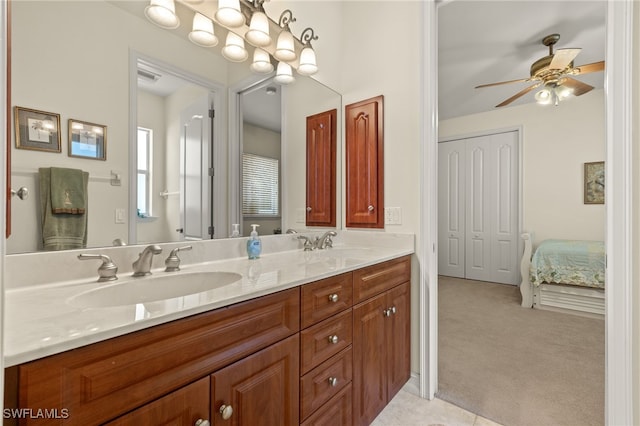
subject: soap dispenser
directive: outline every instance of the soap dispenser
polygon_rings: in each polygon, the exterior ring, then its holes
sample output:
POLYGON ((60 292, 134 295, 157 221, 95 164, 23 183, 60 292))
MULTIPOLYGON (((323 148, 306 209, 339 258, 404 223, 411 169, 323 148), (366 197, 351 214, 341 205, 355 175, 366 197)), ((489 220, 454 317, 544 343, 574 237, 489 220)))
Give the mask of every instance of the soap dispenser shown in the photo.
POLYGON ((261 241, 258 235, 256 228, 261 225, 255 224, 251 224, 252 230, 249 238, 247 241, 247 254, 249 259, 255 259, 259 258, 261 251, 261 241))

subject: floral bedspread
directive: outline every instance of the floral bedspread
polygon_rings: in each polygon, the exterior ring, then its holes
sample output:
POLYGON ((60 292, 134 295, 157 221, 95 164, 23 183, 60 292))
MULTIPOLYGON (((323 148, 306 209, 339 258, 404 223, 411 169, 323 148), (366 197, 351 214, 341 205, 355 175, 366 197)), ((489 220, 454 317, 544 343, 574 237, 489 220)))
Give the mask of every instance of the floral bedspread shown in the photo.
POLYGON ((561 240, 550 239, 542 242, 533 255, 531 264, 530 273, 531 282, 535 285, 546 283, 568 284, 598 288, 604 288, 605 272, 605 257, 604 242, 598 241, 561 240))

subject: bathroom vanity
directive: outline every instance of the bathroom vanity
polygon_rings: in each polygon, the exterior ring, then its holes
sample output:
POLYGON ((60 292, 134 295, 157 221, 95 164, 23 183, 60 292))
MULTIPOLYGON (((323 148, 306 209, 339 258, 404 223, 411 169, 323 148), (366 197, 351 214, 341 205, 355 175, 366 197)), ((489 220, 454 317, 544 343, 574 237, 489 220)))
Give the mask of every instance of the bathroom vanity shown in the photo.
MULTIPOLYGON (((262 256, 260 274, 269 276, 273 269, 278 271, 269 288, 264 282, 247 280, 248 273, 236 284, 227 285, 227 301, 233 285, 244 294, 243 300, 228 304, 207 304, 215 308, 192 314, 187 309, 181 318, 129 332, 109 338, 32 360, 16 363, 6 369, 5 408, 31 409, 26 419, 5 419, 5 424, 205 425, 209 424, 272 425, 369 424, 410 378, 410 309, 411 249, 368 249, 330 249, 316 253, 289 252, 262 256), (51 419, 35 418, 39 410, 50 410, 42 415, 51 419), (304 278, 298 276, 302 267, 304 278)), ((220 262, 218 266, 231 271, 255 262, 239 259, 220 262)), ((106 316, 112 307, 83 308, 79 314, 102 310, 106 316)), ((25 356, 16 354, 15 361, 25 356)))

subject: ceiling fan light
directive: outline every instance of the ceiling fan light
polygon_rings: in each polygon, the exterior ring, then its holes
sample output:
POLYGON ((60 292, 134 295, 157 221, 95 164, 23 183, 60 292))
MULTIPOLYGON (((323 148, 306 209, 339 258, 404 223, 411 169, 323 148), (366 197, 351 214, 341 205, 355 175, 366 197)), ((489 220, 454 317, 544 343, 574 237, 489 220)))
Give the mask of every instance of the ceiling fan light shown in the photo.
POLYGON ((276 48, 274 55, 279 61, 284 61, 286 62, 295 60, 296 56, 294 44, 294 40, 293 36, 290 31, 284 29, 278 37, 276 48))
POLYGON ((565 86, 559 86, 555 89, 558 97, 561 100, 565 99, 572 95, 573 91, 573 89, 565 86))
POLYGON ((227 35, 225 46, 223 47, 222 52, 223 56, 230 61, 235 62, 242 62, 248 58, 248 53, 245 48, 244 41, 241 37, 236 34, 230 31, 227 35))
POLYGON ((262 49, 256 47, 253 57, 253 61, 250 67, 252 71, 257 73, 264 74, 272 72, 274 68, 273 64, 271 62, 270 57, 268 53, 262 49))
POLYGON ((548 89, 549 88, 544 88, 536 93, 534 97, 539 104, 545 104, 543 105, 550 104, 552 101, 553 95, 552 90, 548 89))
POLYGON ((280 84, 285 85, 292 83, 296 80, 295 79, 292 74, 292 69, 290 65, 284 62, 279 62, 278 65, 276 75, 274 78, 275 81, 280 84))
POLYGON ((218 0, 218 9, 215 13, 215 19, 223 25, 227 27, 234 28, 242 26, 245 22, 244 15, 241 13, 239 0, 218 0))
POLYGON ((173 0, 150 0, 150 4, 144 9, 145 16, 153 23, 165 29, 174 29, 178 27, 180 23, 180 21, 175 12, 175 4, 173 0))
POLYGON ((265 13, 259 11, 255 11, 252 16, 249 29, 245 35, 246 40, 253 45, 259 47, 268 46, 272 41, 269 32, 269 20, 265 13))
POLYGON ((312 47, 308 46, 304 47, 300 55, 300 59, 298 69, 298 73, 302 75, 312 75, 316 73, 318 69, 316 62, 316 57, 315 52, 312 47))
POLYGON ((192 29, 188 36, 190 41, 200 46, 207 47, 212 47, 218 45, 218 39, 214 33, 214 28, 212 20, 205 16, 199 13, 195 13, 193 20, 192 29))

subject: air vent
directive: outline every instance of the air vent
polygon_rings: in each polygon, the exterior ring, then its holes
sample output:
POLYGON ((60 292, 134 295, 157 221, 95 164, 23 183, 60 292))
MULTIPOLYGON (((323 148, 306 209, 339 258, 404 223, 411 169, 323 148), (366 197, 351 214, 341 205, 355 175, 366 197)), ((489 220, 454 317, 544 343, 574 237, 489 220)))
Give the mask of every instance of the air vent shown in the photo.
POLYGON ((152 83, 157 81, 161 78, 161 74, 156 73, 148 70, 139 69, 137 70, 138 78, 152 83))

